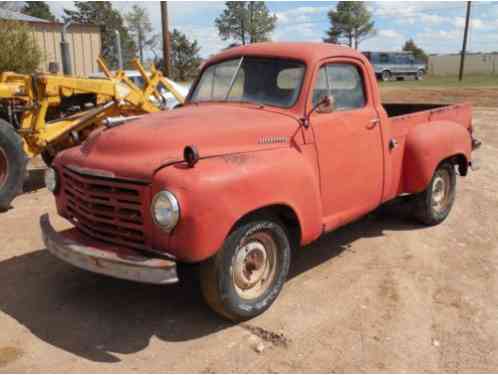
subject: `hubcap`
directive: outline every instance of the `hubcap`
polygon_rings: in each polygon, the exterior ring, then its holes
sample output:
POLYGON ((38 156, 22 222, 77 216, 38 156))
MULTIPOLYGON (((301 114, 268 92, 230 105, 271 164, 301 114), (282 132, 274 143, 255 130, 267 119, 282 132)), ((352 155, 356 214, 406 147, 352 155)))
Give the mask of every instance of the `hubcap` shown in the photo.
POLYGON ((7 179, 8 173, 8 161, 5 153, 3 149, 0 149, 0 188, 4 185, 7 179))
POLYGON ((271 284, 275 276, 277 251, 277 245, 271 235, 265 232, 258 232, 247 238, 243 245, 239 247, 233 259, 232 268, 232 276, 236 292, 242 299, 253 299, 262 295, 268 288, 271 284))
POLYGON ((447 207, 449 200, 450 177, 447 171, 441 171, 434 179, 432 186, 432 206, 434 210, 439 213, 444 211, 447 207))

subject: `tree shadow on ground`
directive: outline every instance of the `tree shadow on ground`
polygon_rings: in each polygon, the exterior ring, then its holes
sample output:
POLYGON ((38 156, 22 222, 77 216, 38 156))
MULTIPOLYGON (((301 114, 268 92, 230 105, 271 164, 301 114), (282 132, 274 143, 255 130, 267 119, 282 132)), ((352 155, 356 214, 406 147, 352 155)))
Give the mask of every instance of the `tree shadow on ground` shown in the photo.
MULTIPOLYGON (((0 309, 26 327, 41 340, 64 350, 92 361, 103 362, 116 362, 120 359, 112 353, 130 354, 140 351, 147 347, 150 339, 155 336, 163 340, 173 342, 200 338, 230 327, 232 324, 221 319, 204 304, 197 281, 195 266, 189 266, 182 270, 183 282, 177 285, 163 286, 146 285, 104 277, 83 271, 61 262, 43 249, 0 262, 0 309)), ((419 228, 412 223, 389 218, 370 215, 364 219, 324 236, 319 240, 294 254, 290 279, 304 273, 342 253, 358 238, 383 236, 383 230, 406 230, 419 228)))

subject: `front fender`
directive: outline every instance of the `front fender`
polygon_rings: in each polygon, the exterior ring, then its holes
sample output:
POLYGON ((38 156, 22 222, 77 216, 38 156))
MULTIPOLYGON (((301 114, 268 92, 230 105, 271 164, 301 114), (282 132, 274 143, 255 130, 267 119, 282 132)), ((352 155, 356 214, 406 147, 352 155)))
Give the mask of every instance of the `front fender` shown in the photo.
POLYGON ((424 190, 431 180, 434 172, 440 162, 453 156, 463 155, 466 160, 470 160, 471 147, 471 138, 469 133, 465 127, 454 122, 446 121, 439 122, 430 122, 418 125, 409 131, 406 138, 404 158, 403 159, 402 191, 408 193, 416 193, 424 190))
POLYGON ((194 262, 206 259, 215 253, 222 245, 230 230, 237 221, 248 213, 263 207, 276 204, 289 206, 296 214, 301 226, 302 243, 307 243, 321 235, 321 203, 314 157, 314 149, 310 146, 300 146, 299 150, 293 147, 278 148, 270 150, 213 157, 200 160, 192 169, 181 163, 165 168, 158 172, 154 178, 154 190, 167 189, 173 192, 180 202, 180 221, 170 235, 166 235, 157 228, 154 237, 156 247, 166 250, 180 260, 194 262))

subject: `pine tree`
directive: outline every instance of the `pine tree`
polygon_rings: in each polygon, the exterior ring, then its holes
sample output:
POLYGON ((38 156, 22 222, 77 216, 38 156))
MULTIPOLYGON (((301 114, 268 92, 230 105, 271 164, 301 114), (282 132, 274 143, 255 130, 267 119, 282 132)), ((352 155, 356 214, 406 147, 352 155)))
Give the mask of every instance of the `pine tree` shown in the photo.
POLYGON ((225 3, 226 7, 221 15, 215 19, 215 24, 218 29, 220 35, 223 40, 233 39, 240 42, 244 45, 250 43, 260 42, 269 40, 269 34, 274 30, 277 19, 276 15, 271 15, 264 1, 241 1, 239 2, 229 1, 225 3))
POLYGON ((428 58, 428 57, 424 50, 418 47, 413 40, 414 39, 408 39, 410 40, 406 41, 402 49, 404 51, 412 52, 415 58, 415 59, 427 62, 428 58))
POLYGON ((363 2, 357 1, 352 2, 346 1, 339 1, 336 6, 336 10, 329 11, 328 15, 331 25, 330 29, 327 32, 327 36, 324 40, 325 42, 334 43, 346 42, 351 47, 357 49, 360 42, 365 39, 375 34, 374 24, 371 13, 363 2))
POLYGON ((27 1, 24 6, 21 10, 22 13, 30 16, 39 18, 44 19, 50 21, 56 21, 56 17, 52 13, 49 6, 46 2, 42 1, 27 1))
POLYGON ((175 28, 170 36, 172 47, 172 78, 181 82, 188 81, 196 77, 201 61, 199 54, 200 48, 198 45, 197 41, 190 42, 186 35, 175 28))

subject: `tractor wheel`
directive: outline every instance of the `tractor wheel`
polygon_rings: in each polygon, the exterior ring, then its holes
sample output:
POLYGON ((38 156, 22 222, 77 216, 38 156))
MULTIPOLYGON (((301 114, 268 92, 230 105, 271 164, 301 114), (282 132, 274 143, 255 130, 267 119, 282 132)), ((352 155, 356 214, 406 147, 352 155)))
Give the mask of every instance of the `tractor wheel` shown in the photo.
POLYGON ((48 151, 44 151, 41 153, 41 157, 44 162, 48 168, 49 167, 50 167, 52 163, 54 158, 55 158, 55 155, 54 155, 48 151))
POLYGON ((25 176, 27 163, 27 158, 23 150, 21 137, 16 132, 14 128, 7 122, 0 119, 0 211, 7 210, 10 206, 11 201, 21 192, 25 176))

